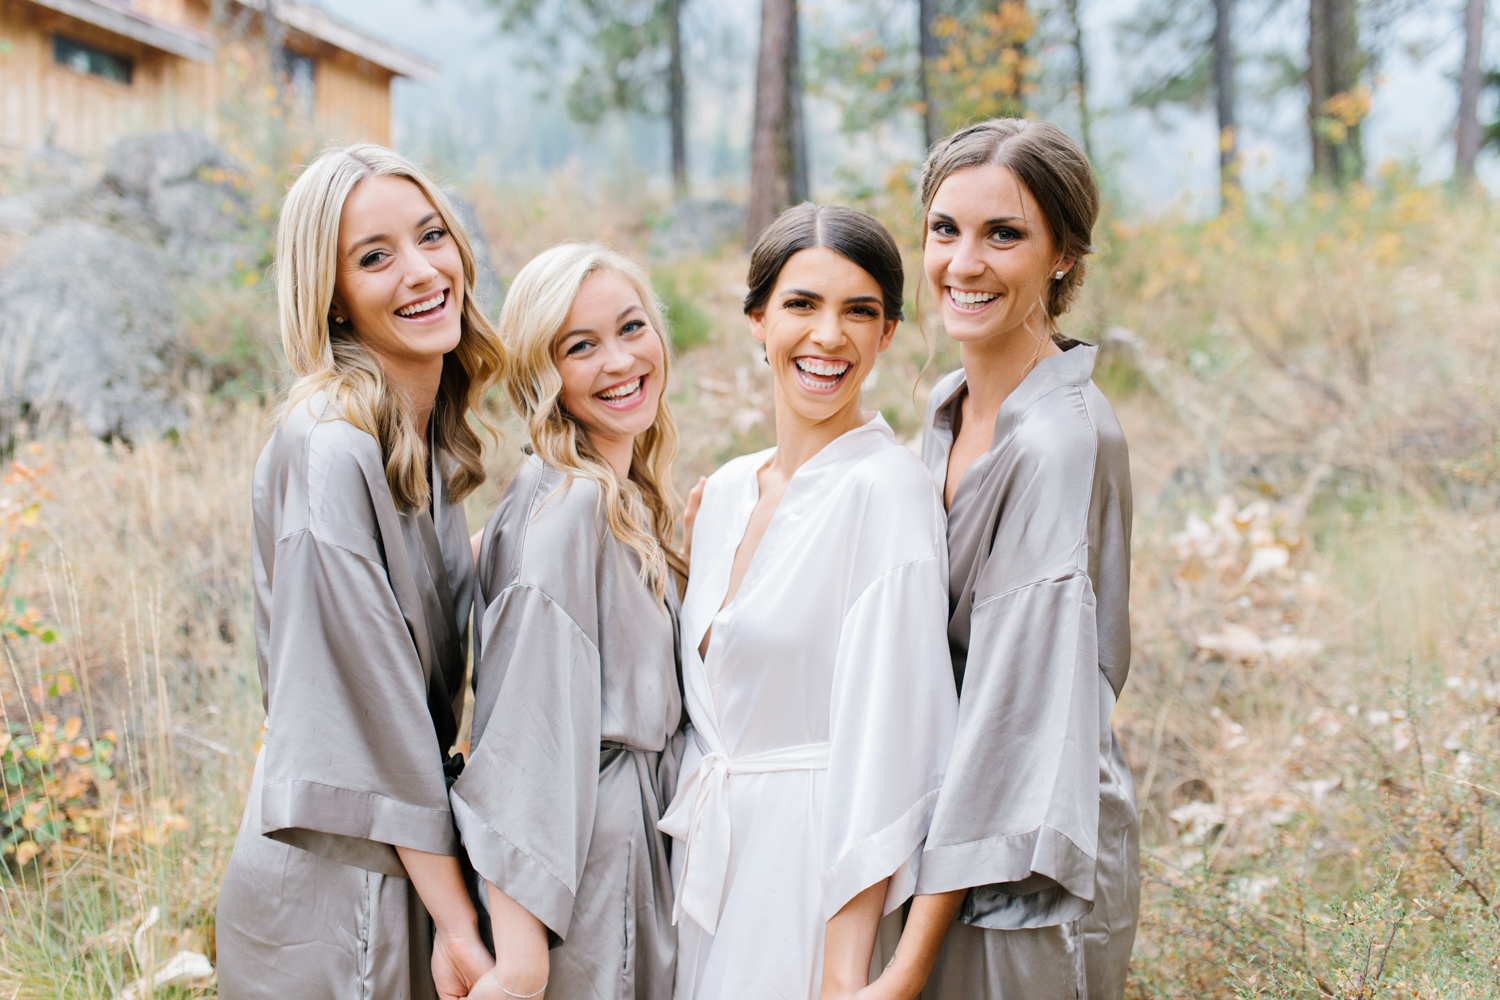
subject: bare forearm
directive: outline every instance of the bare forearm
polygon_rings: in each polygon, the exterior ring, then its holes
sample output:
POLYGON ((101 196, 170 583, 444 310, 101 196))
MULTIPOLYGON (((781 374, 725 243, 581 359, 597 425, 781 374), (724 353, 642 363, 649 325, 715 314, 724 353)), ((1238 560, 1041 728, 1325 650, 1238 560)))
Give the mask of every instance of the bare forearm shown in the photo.
POLYGON ((856 895, 827 922, 825 937, 822 996, 826 1000, 849 996, 867 985, 870 963, 889 879, 884 879, 856 895))
POLYGON ((493 965, 493 959, 480 938, 477 915, 469 895, 458 860, 453 857, 397 847, 397 851, 418 894, 432 918, 435 927, 431 968, 439 1000, 452 1000, 467 996, 484 997, 483 991, 475 992, 493 965))
POLYGON ((883 996, 915 998, 924 987, 942 944, 962 902, 966 890, 961 889, 946 893, 914 896, 894 957, 878 980, 884 986, 889 979, 889 990, 882 992, 883 996))
POLYGON ((450 934, 461 935, 467 933, 477 935, 477 916, 465 885, 458 858, 430 853, 397 846, 396 850, 423 904, 431 916, 437 929, 450 934))
POLYGON ((506 992, 512 995, 529 996, 545 988, 549 975, 549 954, 546 926, 519 903, 491 884, 486 883, 487 897, 490 909, 496 954, 495 976, 506 992))

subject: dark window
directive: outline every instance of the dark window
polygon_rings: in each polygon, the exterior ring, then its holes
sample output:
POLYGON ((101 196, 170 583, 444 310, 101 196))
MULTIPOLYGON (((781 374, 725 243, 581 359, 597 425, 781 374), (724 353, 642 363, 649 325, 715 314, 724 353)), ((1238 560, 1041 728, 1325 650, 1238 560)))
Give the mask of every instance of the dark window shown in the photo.
POLYGON ((68 67, 78 72, 97 76, 123 84, 131 84, 134 64, 130 59, 106 52, 89 45, 59 36, 54 36, 54 59, 57 64, 68 67))
POLYGON ((315 79, 316 59, 283 47, 280 54, 278 69, 285 95, 295 113, 310 119, 315 107, 315 79))

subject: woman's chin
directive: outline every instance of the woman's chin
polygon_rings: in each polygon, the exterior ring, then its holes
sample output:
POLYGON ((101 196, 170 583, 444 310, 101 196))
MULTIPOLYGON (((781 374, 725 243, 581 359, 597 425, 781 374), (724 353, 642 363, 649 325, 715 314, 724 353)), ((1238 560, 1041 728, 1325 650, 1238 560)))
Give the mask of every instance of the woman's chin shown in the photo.
POLYGON ((622 411, 602 406, 594 407, 589 419, 585 423, 585 428, 591 435, 615 438, 633 437, 647 431, 656 421, 658 406, 657 400, 646 400, 632 409, 622 411))
POLYGON ((844 392, 832 394, 811 393, 794 388, 789 391, 784 390, 780 396, 789 405, 790 409, 805 421, 813 424, 822 423, 835 418, 852 407, 857 411, 859 403, 859 394, 844 392))

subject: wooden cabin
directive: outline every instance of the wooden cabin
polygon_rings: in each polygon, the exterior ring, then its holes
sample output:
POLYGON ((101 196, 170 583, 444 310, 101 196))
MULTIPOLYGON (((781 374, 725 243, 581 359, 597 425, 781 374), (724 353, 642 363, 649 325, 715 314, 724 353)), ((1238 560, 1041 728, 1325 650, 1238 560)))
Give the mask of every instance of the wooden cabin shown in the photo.
POLYGON ((0 0, 0 155, 16 156, 46 145, 92 157, 123 135, 180 128, 196 129, 213 138, 237 115, 296 114, 319 142, 391 141, 391 81, 398 76, 422 80, 434 77, 437 67, 398 47, 365 34, 313 6, 288 0, 0 0))

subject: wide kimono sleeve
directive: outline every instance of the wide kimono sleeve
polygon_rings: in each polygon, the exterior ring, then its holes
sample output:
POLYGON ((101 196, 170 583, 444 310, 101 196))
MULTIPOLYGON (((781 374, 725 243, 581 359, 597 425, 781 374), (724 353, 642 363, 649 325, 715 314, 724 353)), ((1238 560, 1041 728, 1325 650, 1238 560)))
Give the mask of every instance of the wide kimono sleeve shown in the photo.
MULTIPOLYGON (((437 854, 456 854, 458 845, 447 800, 443 756, 428 708, 428 682, 408 623, 394 593, 377 537, 361 530, 322 529, 316 522, 275 540, 273 571, 258 598, 264 606, 268 728, 263 751, 262 834, 351 866, 403 877, 407 874, 393 848, 399 846, 437 854)), ((349 488, 315 500, 357 511, 369 508, 369 495, 360 496, 362 470, 350 463, 327 477, 349 488)), ((398 537, 383 540, 388 548, 404 546, 398 537)))
POLYGON ((597 585, 599 542, 593 484, 577 479, 566 492, 546 498, 532 518, 530 502, 498 510, 486 535, 481 557, 489 595, 496 575, 520 562, 521 570, 490 601, 482 620, 480 656, 475 668, 475 704, 471 758, 451 793, 454 815, 471 862, 480 875, 530 912, 551 931, 553 945, 566 938, 592 834, 597 797, 601 730, 601 667, 597 641, 597 585), (508 551, 502 558, 493 550, 501 543, 508 551))
MULTIPOLYGON (((822 829, 821 859, 824 918, 831 918, 859 892, 890 876, 883 912, 890 913, 913 893, 925 840, 953 740, 957 700, 946 639, 946 567, 941 508, 930 479, 914 458, 901 469, 915 480, 895 496, 875 497, 864 510, 863 546, 884 548, 878 556, 888 565, 859 589, 842 621, 832 692, 829 758, 822 829)), ((870 562, 868 551, 857 562, 870 562)))
POLYGON ((1023 429, 1014 446, 1022 451, 1005 483, 995 485, 998 525, 992 550, 976 581, 956 741, 923 858, 920 892, 931 893, 974 887, 959 916, 971 925, 1000 929, 1049 926, 1081 918, 1093 907, 1099 826, 1101 746, 1110 740, 1109 717, 1115 694, 1102 670, 1096 589, 1089 572, 1089 523, 1097 491, 1094 437, 1043 424, 1023 429))

